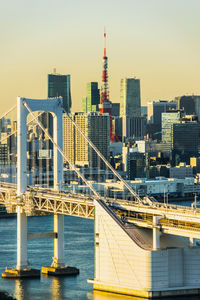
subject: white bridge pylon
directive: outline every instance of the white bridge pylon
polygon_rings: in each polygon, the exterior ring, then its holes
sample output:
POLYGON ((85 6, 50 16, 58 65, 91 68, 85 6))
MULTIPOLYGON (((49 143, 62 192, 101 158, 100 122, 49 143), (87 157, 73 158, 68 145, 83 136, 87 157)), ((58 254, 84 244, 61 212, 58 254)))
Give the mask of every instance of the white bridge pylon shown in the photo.
MULTIPOLYGON (((62 124, 62 97, 57 98, 49 100, 50 99, 39 100, 29 99, 18 97, 17 100, 17 149, 18 153, 17 162, 17 192, 19 196, 26 192, 27 186, 27 143, 26 139, 27 135, 27 117, 29 113, 27 109, 24 104, 26 103, 32 111, 46 111, 52 113, 53 117, 53 134, 55 143, 62 149, 63 141, 62 124)), ((54 145, 54 189, 58 189, 63 182, 63 159, 61 154, 57 150, 54 145)))
MULTIPOLYGON (((69 165, 90 189, 93 193, 96 199, 100 199, 100 195, 92 185, 76 167, 76 166, 72 164, 63 152, 63 114, 62 97, 40 100, 18 97, 17 100, 17 163, 18 166, 17 171, 17 193, 18 197, 17 216, 17 269, 22 270, 28 268, 27 247, 27 217, 24 210, 23 205, 27 188, 27 144, 26 140, 27 132, 27 117, 29 113, 33 117, 32 121, 34 120, 45 133, 53 145, 54 153, 54 159, 53 163, 54 167, 54 189, 59 191, 62 186, 63 180, 63 157, 65 158, 69 165), (53 139, 50 135, 47 130, 33 113, 35 111, 47 111, 53 115, 53 139)), ((63 215, 54 215, 54 232, 56 237, 54 239, 54 254, 52 267, 58 268, 64 266, 64 222, 63 215)), ((124 185, 131 194, 136 202, 140 203, 143 201, 139 197, 119 174, 115 171, 107 160, 103 156, 96 147, 84 134, 79 127, 75 124, 71 118, 67 115, 73 124, 90 146, 93 149, 106 165, 124 185)))
MULTIPOLYGON (((62 149, 63 147, 63 140, 62 103, 62 96, 51 100, 47 99, 38 100, 19 97, 17 99, 17 192, 19 199, 19 204, 17 208, 17 270, 28 269, 27 244, 27 217, 20 204, 23 199, 23 195, 27 189, 27 117, 29 113, 24 104, 26 103, 31 110, 32 111, 45 111, 50 112, 53 116, 53 134, 55 143, 62 149)), ((54 255, 53 262, 55 267, 60 267, 64 265, 64 248, 59 246, 64 244, 64 222, 63 215, 56 215, 54 218, 54 228, 56 228, 57 238, 54 238, 54 255)), ((54 156, 53 160, 54 168, 54 189, 59 190, 63 182, 63 158, 54 144, 54 156)))

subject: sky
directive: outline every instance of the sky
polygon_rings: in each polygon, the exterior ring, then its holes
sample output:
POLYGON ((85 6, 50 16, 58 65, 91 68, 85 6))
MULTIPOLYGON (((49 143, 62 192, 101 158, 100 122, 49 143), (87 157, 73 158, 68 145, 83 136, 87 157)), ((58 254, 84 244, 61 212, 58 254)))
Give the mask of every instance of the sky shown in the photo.
POLYGON ((21 96, 36 99, 47 97, 47 74, 52 72, 55 67, 58 73, 71 75, 72 110, 81 112, 81 100, 86 94, 86 83, 92 81, 98 81, 101 86, 102 60, 104 43, 103 39, 104 25, 107 32, 107 47, 110 100, 114 102, 119 102, 120 96, 120 79, 126 77, 136 77, 140 79, 141 89, 141 101, 144 106, 148 101, 171 100, 177 96, 189 94, 200 94, 200 0, 194 0, 68 0, 0 0, 0 90, 1 94, 0 101, 0 110, 1 114, 15 104, 17 96, 21 96))

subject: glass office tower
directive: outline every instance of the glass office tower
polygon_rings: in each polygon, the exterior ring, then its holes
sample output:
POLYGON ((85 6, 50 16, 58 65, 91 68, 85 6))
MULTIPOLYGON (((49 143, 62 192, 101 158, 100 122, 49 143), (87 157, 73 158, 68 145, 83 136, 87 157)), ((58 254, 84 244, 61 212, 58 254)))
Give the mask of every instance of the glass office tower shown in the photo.
POLYGON ((121 79, 120 88, 120 115, 121 117, 125 116, 132 117, 140 117, 141 115, 141 108, 140 89, 140 81, 139 79, 131 78, 123 78, 125 79, 121 79))
POLYGON ((71 107, 71 100, 70 81, 70 75, 51 74, 48 74, 48 98, 50 98, 62 96, 63 98, 63 106, 66 111, 66 112, 70 113, 71 107))
POLYGON ((84 113, 93 112, 99 111, 100 97, 100 92, 98 88, 98 83, 96 82, 89 82, 88 84, 87 82, 86 93, 87 93, 86 97, 82 99, 82 108, 84 113))
MULTIPOLYGON (((60 95, 63 99, 63 107, 67 113, 70 113, 71 105, 71 101, 70 80, 70 75, 62 75, 55 73, 53 74, 48 74, 48 98, 52 98, 59 97, 60 95)), ((42 123, 45 128, 48 128, 48 130, 51 136, 53 136, 53 119, 51 114, 46 112, 42 114, 41 119, 42 123)), ((51 101, 50 99, 48 100, 51 101)))

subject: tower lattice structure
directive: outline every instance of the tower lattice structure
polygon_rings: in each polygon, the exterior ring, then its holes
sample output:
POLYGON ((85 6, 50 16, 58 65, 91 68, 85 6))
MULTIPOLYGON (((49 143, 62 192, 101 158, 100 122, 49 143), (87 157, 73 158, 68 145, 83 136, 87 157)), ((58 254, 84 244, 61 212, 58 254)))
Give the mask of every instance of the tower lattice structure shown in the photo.
POLYGON ((108 77, 108 58, 106 54, 106 33, 104 30, 104 51, 103 62, 102 81, 101 96, 99 108, 100 108, 100 112, 101 114, 105 113, 109 113, 110 117, 110 138, 111 142, 118 142, 119 140, 115 133, 113 129, 112 117, 111 114, 112 103, 109 98, 109 94, 108 77))

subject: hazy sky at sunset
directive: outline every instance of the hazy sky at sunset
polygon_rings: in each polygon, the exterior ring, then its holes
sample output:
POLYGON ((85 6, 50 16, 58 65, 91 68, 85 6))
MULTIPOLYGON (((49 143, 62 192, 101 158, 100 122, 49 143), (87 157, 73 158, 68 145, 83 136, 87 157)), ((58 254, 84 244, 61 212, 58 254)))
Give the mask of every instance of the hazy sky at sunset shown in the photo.
POLYGON ((33 98, 47 98, 47 74, 56 68, 58 73, 71 74, 71 83, 73 110, 81 110, 81 98, 85 96, 86 82, 91 81, 101 82, 103 47, 103 30, 106 25, 108 38, 107 43, 107 50, 109 69, 109 81, 111 100, 115 102, 119 101, 120 81, 121 77, 130 77, 135 76, 141 79, 141 95, 143 104, 150 100, 167 99, 172 99, 176 96, 186 94, 200 94, 200 0, 70 0, 7 0, 0 3, 0 93, 1 113, 13 105, 18 95, 33 98))

